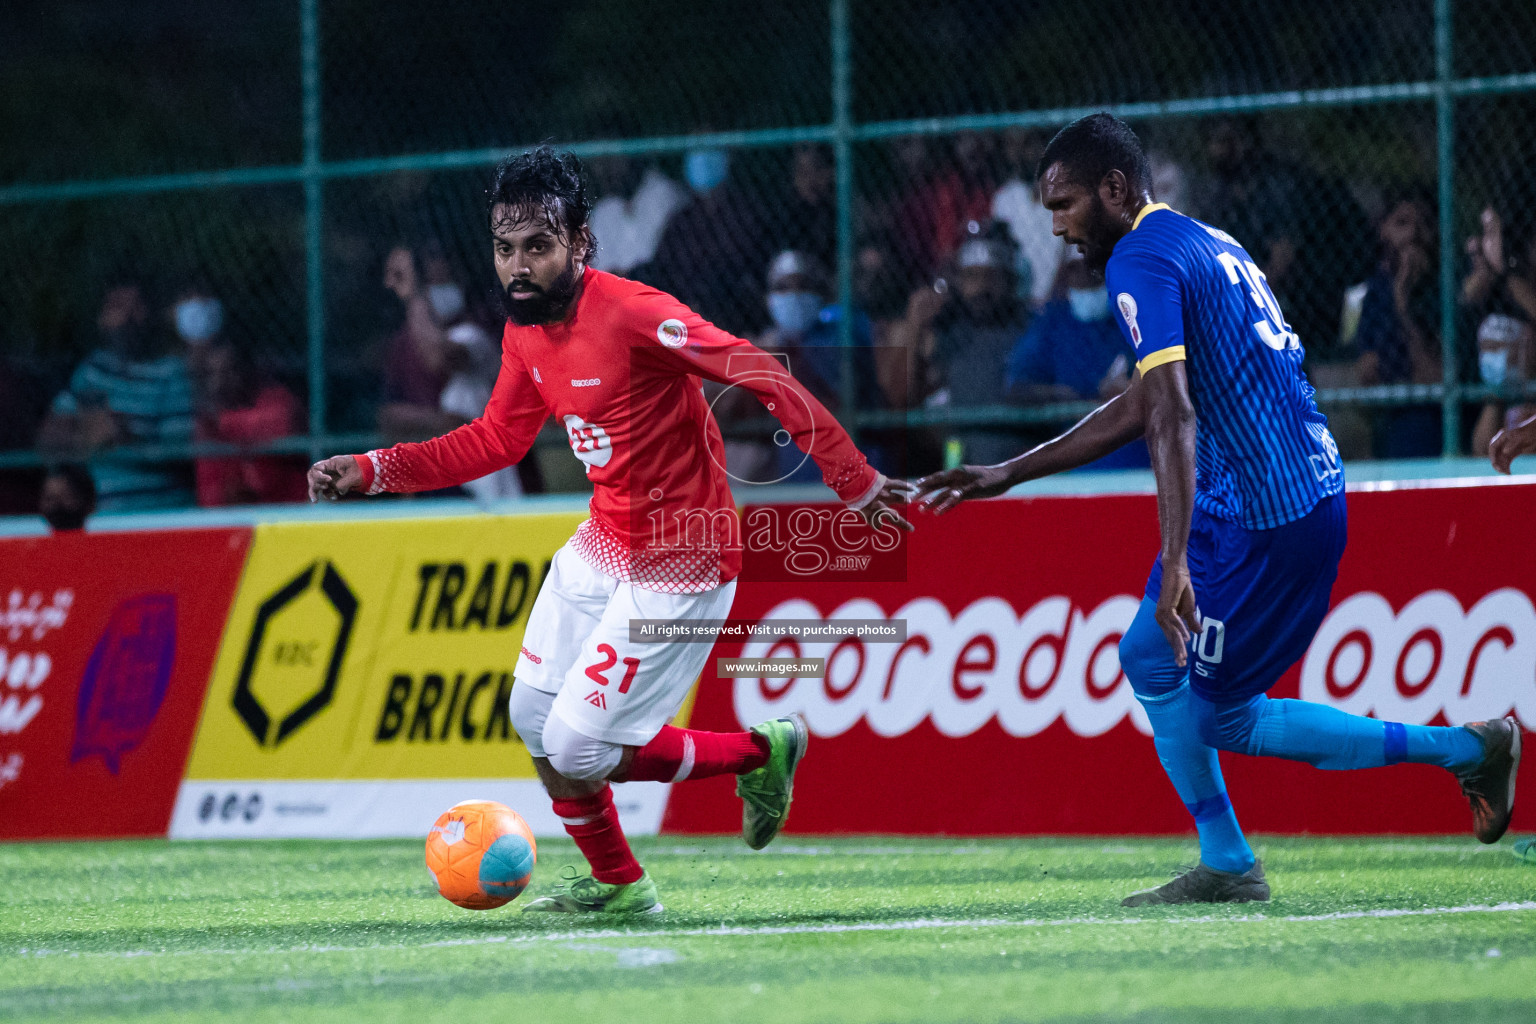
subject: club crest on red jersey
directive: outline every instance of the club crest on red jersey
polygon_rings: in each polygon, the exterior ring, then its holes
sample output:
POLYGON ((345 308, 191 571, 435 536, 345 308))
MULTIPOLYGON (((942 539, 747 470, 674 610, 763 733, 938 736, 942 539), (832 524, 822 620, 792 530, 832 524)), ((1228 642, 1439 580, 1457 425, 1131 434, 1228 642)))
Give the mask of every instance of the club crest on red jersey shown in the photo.
POLYGON ((665 346, 672 348, 681 348, 686 344, 688 335, 687 327, 680 319, 670 318, 659 324, 656 332, 659 341, 665 346))

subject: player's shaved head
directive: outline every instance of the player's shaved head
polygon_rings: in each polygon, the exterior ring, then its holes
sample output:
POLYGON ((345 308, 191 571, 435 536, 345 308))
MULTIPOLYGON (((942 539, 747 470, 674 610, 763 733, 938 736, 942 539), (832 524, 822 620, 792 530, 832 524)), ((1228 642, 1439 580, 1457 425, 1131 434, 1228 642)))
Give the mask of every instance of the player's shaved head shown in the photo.
POLYGON ((1150 191, 1152 177, 1149 163, 1137 136, 1125 122, 1107 112, 1099 112, 1075 120, 1059 131, 1047 145, 1037 168, 1037 182, 1053 165, 1060 164, 1066 179, 1094 191, 1111 171, 1120 170, 1133 194, 1150 191))

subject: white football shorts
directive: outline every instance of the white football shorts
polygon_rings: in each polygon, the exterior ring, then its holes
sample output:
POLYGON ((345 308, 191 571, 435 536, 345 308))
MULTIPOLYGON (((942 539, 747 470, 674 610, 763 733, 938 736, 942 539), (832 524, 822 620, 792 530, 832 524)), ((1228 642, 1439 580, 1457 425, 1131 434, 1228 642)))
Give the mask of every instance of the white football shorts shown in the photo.
POLYGON ((736 587, 735 580, 699 594, 667 594, 645 590, 618 580, 594 568, 567 543, 557 553, 531 610, 515 672, 516 682, 556 695, 552 708, 566 723, 590 738, 640 747, 651 740, 675 715, 706 663, 713 642, 630 642, 630 620, 723 620, 729 616, 736 587))

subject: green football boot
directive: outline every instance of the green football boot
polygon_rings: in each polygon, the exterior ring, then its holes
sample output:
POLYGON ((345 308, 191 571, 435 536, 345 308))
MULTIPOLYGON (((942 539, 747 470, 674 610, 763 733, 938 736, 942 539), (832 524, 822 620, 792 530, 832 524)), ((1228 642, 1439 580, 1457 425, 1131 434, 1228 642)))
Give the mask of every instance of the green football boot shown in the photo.
POLYGON ((1536 837, 1528 837, 1516 841, 1513 845, 1512 852, 1517 858, 1531 864, 1536 865, 1536 837))
POLYGON ((636 882, 625 884, 612 884, 599 881, 589 874, 579 874, 574 867, 567 865, 561 872, 562 880, 551 893, 535 900, 523 907, 523 912, 568 913, 572 914, 595 913, 635 916, 664 912, 656 887, 648 873, 644 873, 636 882))
POLYGON ((808 749, 809 735, 805 721, 799 714, 755 725, 750 731, 765 738, 770 748, 768 759, 761 767, 738 777, 737 793, 743 800, 743 838, 751 849, 760 850, 770 843, 783 827, 790 807, 795 769, 808 749))

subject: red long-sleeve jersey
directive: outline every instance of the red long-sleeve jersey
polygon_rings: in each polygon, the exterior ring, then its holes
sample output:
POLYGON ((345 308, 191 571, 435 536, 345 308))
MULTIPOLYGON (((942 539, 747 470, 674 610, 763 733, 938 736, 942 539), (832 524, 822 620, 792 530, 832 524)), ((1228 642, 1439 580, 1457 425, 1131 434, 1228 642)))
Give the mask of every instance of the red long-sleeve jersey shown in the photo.
POLYGON ((884 483, 833 416, 769 354, 707 322, 675 298, 640 283, 588 268, 573 312, 561 324, 526 326, 506 325, 502 367, 483 416, 449 433, 424 443, 401 444, 357 457, 368 493, 422 491, 457 485, 518 462, 551 414, 565 425, 572 449, 595 486, 589 516, 572 541, 593 567, 640 588, 669 593, 696 593, 714 588, 738 575, 741 563, 740 529, 727 479, 721 434, 702 391, 700 377, 748 389, 782 423, 796 444, 818 463, 826 483, 847 505, 862 508, 884 483))

